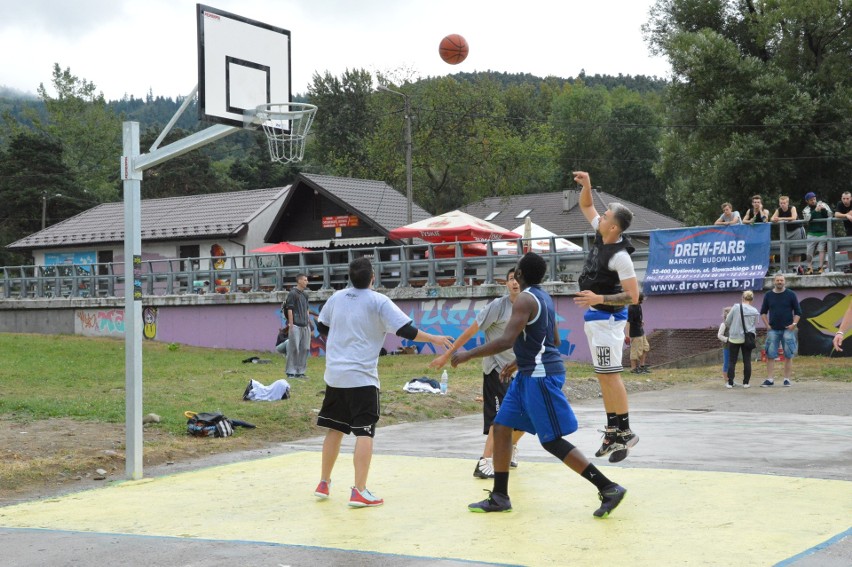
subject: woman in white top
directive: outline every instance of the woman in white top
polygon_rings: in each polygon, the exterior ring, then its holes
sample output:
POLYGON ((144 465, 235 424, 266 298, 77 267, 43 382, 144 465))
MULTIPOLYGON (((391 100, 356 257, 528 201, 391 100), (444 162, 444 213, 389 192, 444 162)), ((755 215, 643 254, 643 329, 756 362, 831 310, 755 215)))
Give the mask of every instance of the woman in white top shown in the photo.
POLYGON ((728 341, 729 357, 729 362, 726 387, 733 389, 736 363, 741 350, 743 355, 743 387, 748 389, 751 375, 751 355, 753 348, 745 348, 745 332, 756 333, 756 322, 759 316, 758 310, 752 306, 754 295, 750 289, 742 293, 742 302, 733 305, 725 321, 729 331, 728 341))

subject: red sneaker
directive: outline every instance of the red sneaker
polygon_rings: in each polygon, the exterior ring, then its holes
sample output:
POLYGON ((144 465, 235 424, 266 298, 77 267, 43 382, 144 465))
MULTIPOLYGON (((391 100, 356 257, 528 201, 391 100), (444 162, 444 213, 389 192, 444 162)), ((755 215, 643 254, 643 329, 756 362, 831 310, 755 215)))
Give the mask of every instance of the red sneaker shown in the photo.
POLYGON ((327 499, 329 496, 330 481, 321 480, 317 486, 314 493, 315 496, 321 499, 327 499))
POLYGON ((353 486, 349 503, 349 506, 358 508, 363 507, 373 507, 382 505, 384 503, 383 499, 377 497, 371 494, 369 490, 366 487, 362 492, 353 486))

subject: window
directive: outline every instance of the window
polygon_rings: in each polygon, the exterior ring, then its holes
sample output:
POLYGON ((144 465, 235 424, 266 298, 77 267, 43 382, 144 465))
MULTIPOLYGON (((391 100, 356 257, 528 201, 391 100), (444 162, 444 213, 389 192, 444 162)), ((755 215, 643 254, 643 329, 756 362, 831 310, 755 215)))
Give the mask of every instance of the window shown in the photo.
POLYGON ((492 212, 483 219, 486 221, 490 221, 497 217, 499 215, 499 211, 495 212, 492 212))
POLYGON ((181 264, 181 271, 189 271, 198 269, 199 263, 197 259, 200 255, 200 245, 187 245, 179 247, 179 258, 184 259, 192 258, 192 262, 182 261, 181 264))
POLYGON ((524 218, 531 213, 532 209, 523 209, 515 218, 519 219, 524 218))

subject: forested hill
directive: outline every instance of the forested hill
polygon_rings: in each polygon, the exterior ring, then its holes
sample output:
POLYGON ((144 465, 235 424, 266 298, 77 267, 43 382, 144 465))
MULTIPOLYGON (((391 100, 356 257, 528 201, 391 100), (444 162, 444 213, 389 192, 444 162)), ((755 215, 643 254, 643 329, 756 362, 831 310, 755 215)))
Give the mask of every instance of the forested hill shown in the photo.
POLYGON ((665 79, 640 75, 586 75, 583 70, 576 78, 567 78, 551 77, 543 78, 527 73, 509 73, 488 70, 483 72, 459 73, 453 75, 457 80, 474 82, 485 79, 491 80, 498 83, 502 88, 527 84, 537 85, 545 82, 552 83, 559 87, 568 84, 582 83, 589 87, 602 86, 610 90, 620 86, 639 93, 662 92, 669 83, 665 79))
MULTIPOLYGON (((544 78, 527 73, 508 73, 488 70, 474 73, 458 73, 450 76, 460 81, 473 82, 484 80, 492 80, 504 88, 524 84, 539 85, 546 82, 559 86, 581 82, 590 87, 599 86, 612 89, 620 86, 639 93, 662 92, 667 84, 664 79, 639 75, 586 75, 582 72, 575 78, 548 77, 544 78)), ((174 98, 154 95, 150 92, 143 98, 137 98, 131 95, 118 100, 107 101, 107 106, 125 120, 137 121, 146 126, 164 125, 170 120, 183 102, 183 97, 174 98)), ((28 123, 24 112, 25 108, 36 108, 43 116, 43 103, 35 95, 0 85, 0 115, 8 114, 17 123, 28 123)), ((198 130, 199 124, 195 102, 192 101, 175 126, 190 131, 198 130)), ((293 98, 296 102, 307 102, 307 93, 296 93, 293 98)), ((430 81, 432 77, 426 77, 422 81, 430 81)))

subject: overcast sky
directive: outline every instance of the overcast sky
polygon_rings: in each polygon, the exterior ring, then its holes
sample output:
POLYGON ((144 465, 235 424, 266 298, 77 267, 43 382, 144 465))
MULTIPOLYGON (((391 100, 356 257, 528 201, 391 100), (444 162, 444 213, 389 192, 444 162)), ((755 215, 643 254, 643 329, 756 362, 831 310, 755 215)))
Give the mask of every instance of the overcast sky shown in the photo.
MULTIPOLYGON (((396 83, 421 77, 487 70, 573 77, 583 70, 588 74, 641 74, 667 77, 671 68, 665 60, 650 55, 639 30, 654 0, 212 0, 204 4, 291 31, 293 93, 305 93, 314 73, 328 71, 338 76, 349 67, 387 74, 396 83), (442 37, 450 33, 462 34, 470 44, 470 56, 462 63, 453 67, 442 62, 436 50, 442 37)), ((40 82, 50 87, 54 62, 96 85, 110 101, 129 94, 142 99, 150 88, 156 96, 174 97, 188 94, 197 82, 196 2, 183 0, 0 0, 0 50, 3 54, 0 85, 35 94, 40 82)))

